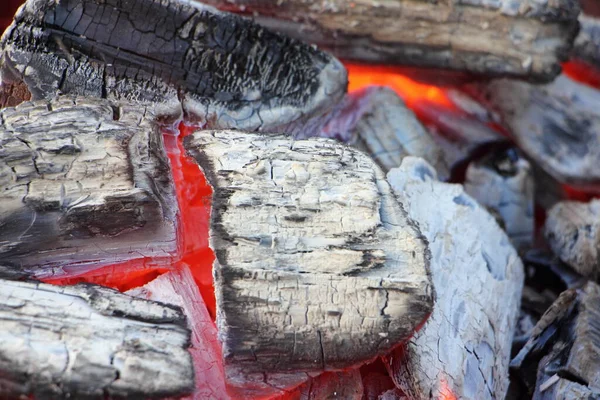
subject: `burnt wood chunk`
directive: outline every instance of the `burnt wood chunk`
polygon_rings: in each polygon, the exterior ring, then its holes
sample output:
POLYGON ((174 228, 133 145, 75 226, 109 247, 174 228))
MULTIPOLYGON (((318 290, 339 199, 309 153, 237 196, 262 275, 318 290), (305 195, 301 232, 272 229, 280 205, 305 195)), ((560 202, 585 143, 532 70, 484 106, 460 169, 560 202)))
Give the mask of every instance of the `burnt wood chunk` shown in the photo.
POLYGON ((176 224, 177 203, 160 129, 151 120, 152 116, 146 109, 98 99, 62 98, 53 100, 25 103, 17 107, 0 109, 0 263, 34 271, 37 276, 59 272, 62 266, 76 264, 81 267, 122 262, 133 258, 170 255, 177 251, 176 224))
POLYGON ((540 319, 527 343, 510 364, 524 382, 536 399, 600 398, 600 328, 598 324, 600 317, 600 286, 593 282, 589 282, 579 289, 570 289, 564 292, 540 319), (591 397, 575 397, 577 393, 588 393, 591 397))
POLYGON ((178 308, 127 296, 110 289, 89 285, 82 285, 63 287, 31 282, 18 282, 0 279, 0 384, 0 398, 43 398, 159 398, 187 393, 193 389, 194 379, 192 361, 188 351, 190 336, 184 316, 178 308))
POLYGON ((166 0, 162 1, 150 0, 129 1, 117 0, 27 0, 2 38, 2 73, 10 85, 21 79, 26 83, 33 99, 50 98, 59 93, 133 101, 152 104, 157 114, 168 116, 179 116, 182 107, 189 117, 215 128, 266 129, 324 112, 344 96, 347 82, 346 71, 339 61, 314 48, 265 29, 238 16, 221 12, 211 7, 186 1, 166 0))
POLYGON ((600 19, 592 16, 581 14, 579 20, 581 27, 579 35, 577 37, 571 56, 576 59, 582 60, 591 65, 600 68, 600 19))
POLYGON ((389 372, 396 384, 412 400, 453 398, 460 399, 504 399, 508 388, 508 369, 511 347, 517 319, 524 276, 523 265, 508 238, 491 215, 464 191, 462 185, 437 182, 433 168, 421 159, 406 156, 400 168, 391 170, 387 176, 393 189, 401 200, 410 218, 417 221, 428 242, 432 254, 431 265, 432 280, 436 291, 436 302, 432 314, 419 331, 402 347, 392 352, 388 359, 389 372))
POLYGON ((500 217, 500 222, 516 249, 526 249, 533 244, 534 228, 534 182, 530 164, 513 147, 505 150, 495 151, 481 159, 470 164, 466 172, 466 178, 464 183, 465 191, 482 205, 500 217))
POLYGON ((544 85, 534 85, 514 80, 502 79, 474 87, 473 91, 498 113, 513 135, 514 139, 523 151, 549 174, 560 182, 578 186, 597 186, 600 182, 600 112, 598 105, 600 101, 600 91, 576 82, 563 74, 550 84, 544 85))
POLYGON ((593 200, 588 203, 569 201, 559 202, 549 211, 545 225, 545 235, 552 250, 559 258, 585 277, 597 280, 600 276, 600 200, 593 200))
POLYGON ((364 0, 349 2, 345 0, 320 1, 310 0, 203 0, 208 4, 214 5, 224 10, 236 12, 249 16, 264 26, 315 44, 343 59, 412 66, 442 68, 489 75, 508 75, 548 81, 560 72, 560 62, 567 58, 578 28, 577 18, 579 10, 578 2, 572 0, 542 1, 481 0, 428 2, 413 0, 382 1, 364 0))
POLYGON ((388 185, 382 172, 369 157, 354 149, 330 139, 295 140, 280 134, 258 134, 230 131, 201 131, 184 139, 185 147, 200 165, 213 189, 210 244, 216 255, 214 271, 217 301, 217 323, 223 347, 226 372, 230 382, 239 382, 242 375, 257 375, 262 382, 264 373, 297 374, 342 369, 369 361, 388 352, 400 342, 410 337, 432 310, 433 290, 428 271, 428 249, 415 224, 408 218, 388 185))
POLYGON ((392 89, 385 87, 370 87, 349 94, 332 114, 329 121, 319 132, 319 136, 337 138, 369 154, 384 172, 399 166, 405 156, 410 155, 424 158, 433 165, 441 176, 446 177, 450 174, 442 149, 436 144, 431 135, 422 125, 411 110, 407 108, 404 102, 392 89))

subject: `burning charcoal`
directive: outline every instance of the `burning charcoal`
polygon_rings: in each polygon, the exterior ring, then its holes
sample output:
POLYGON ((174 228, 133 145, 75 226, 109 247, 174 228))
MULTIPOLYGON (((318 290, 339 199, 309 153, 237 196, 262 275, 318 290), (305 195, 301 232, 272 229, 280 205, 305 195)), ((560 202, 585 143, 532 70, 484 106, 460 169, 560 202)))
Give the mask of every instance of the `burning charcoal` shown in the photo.
POLYGON ((373 0, 357 2, 334 0, 325 2, 300 0, 277 1, 231 0, 204 0, 208 4, 253 17, 256 21, 265 26, 316 44, 344 59, 450 69, 485 74, 522 76, 542 80, 550 80, 560 72, 559 62, 567 56, 577 30, 578 2, 570 0, 551 1, 510 1, 426 2, 410 0, 379 2, 373 0))
POLYGON ((176 200, 159 128, 147 119, 147 110, 141 107, 125 106, 103 100, 59 98, 48 103, 44 101, 24 104, 16 108, 0 110, 0 205, 0 263, 36 270, 38 276, 53 272, 44 267, 58 267, 66 264, 91 265, 109 264, 146 256, 167 255, 176 252, 176 200))
POLYGON ((515 369, 526 385, 534 394, 534 399, 551 399, 582 398, 584 397, 573 397, 575 393, 584 393, 591 392, 595 398, 600 397, 600 334, 598 324, 600 317, 600 286, 589 281, 583 288, 566 290, 543 316, 536 326, 529 341, 511 363, 511 367, 515 369))
POLYGON ((572 53, 572 57, 585 62, 596 67, 600 67, 600 19, 582 14, 579 16, 579 20, 581 27, 580 33, 577 37, 572 53))
POLYGON ((397 389, 392 389, 385 392, 380 396, 379 396, 378 400, 411 400, 403 394, 402 391, 396 388, 397 389))
POLYGON ((216 255, 215 278, 217 301, 217 323, 224 351, 226 375, 232 385, 248 385, 254 380, 262 383, 264 372, 293 377, 301 373, 345 368, 363 363, 389 351, 400 342, 410 337, 432 310, 433 292, 428 273, 428 253, 426 244, 393 195, 382 173, 369 157, 358 151, 329 139, 294 140, 288 136, 246 133, 233 131, 202 131, 185 138, 185 147, 200 165, 213 189, 210 243, 216 255))
POLYGON ((315 400, 330 399, 353 400, 361 400, 363 397, 363 388, 359 370, 355 369, 339 372, 326 372, 312 379, 308 382, 290 393, 272 400, 286 399, 284 400, 315 400))
POLYGON ((551 84, 538 86, 514 80, 503 79, 475 88, 475 91, 500 113, 504 122, 510 129, 518 145, 525 153, 558 181, 572 185, 594 186, 600 183, 600 113, 598 106, 600 99, 600 92, 588 86, 577 83, 566 76, 562 75, 551 84))
POLYGON ((434 141, 430 134, 422 125, 411 110, 407 108, 403 100, 391 89, 384 87, 372 87, 354 92, 348 95, 338 110, 320 132, 319 136, 337 138, 366 152, 385 172, 400 165, 403 157, 410 155, 422 157, 432 164, 441 176, 447 177, 449 173, 442 150, 434 141))
POLYGON ((182 308, 187 318, 192 332, 191 339, 192 346, 190 352, 193 359, 196 385, 193 395, 194 399, 230 399, 226 392, 225 381, 220 345, 217 338, 217 329, 208 312, 188 267, 182 264, 179 269, 162 275, 145 285, 127 292, 130 295, 177 306, 182 308))
POLYGON ((524 275, 522 263, 506 235, 487 212, 463 191, 462 186, 437 182, 434 169, 421 159, 406 157, 400 168, 388 172, 388 180, 404 205, 410 217, 417 221, 430 245, 432 278, 436 291, 436 304, 430 318, 405 347, 395 351, 389 358, 389 368, 396 385, 412 399, 462 398, 467 399, 503 399, 508 388, 508 366, 512 341, 518 314, 524 275))
POLYGON ((338 61, 314 48, 264 29, 248 20, 216 10, 205 5, 173 0, 158 1, 152 0, 129 1, 111 0, 28 0, 15 17, 15 21, 2 37, 2 78, 6 84, 13 85, 24 80, 33 99, 51 98, 58 93, 126 100, 151 104, 159 115, 178 116, 182 107, 190 116, 216 128, 267 129, 324 112, 343 97, 347 82, 345 69, 338 61))
POLYGON ((192 360, 187 350, 190 336, 184 316, 178 308, 127 296, 110 289, 88 285, 62 287, 30 282, 17 282, 0 279, 0 388, 0 398, 98 398, 155 398, 188 393, 192 390, 194 381, 192 360))
POLYGON ((600 277, 600 200, 593 200, 587 203, 568 201, 558 203, 549 211, 545 226, 546 237, 553 251, 559 258, 584 276, 596 280, 600 277))
POLYGON ((504 228, 516 249, 526 249, 532 245, 534 230, 534 205, 533 201, 534 185, 530 165, 525 159, 521 157, 514 148, 499 152, 493 152, 479 161, 471 163, 466 171, 465 191, 482 205, 497 212, 501 217, 504 228))

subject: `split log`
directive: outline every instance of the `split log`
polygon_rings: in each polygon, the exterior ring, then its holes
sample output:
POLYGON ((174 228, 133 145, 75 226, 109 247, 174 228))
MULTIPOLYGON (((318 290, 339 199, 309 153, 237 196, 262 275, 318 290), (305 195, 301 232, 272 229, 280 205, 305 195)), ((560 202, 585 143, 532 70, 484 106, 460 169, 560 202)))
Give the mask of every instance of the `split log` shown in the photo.
POLYGON ((343 59, 449 69, 489 75, 509 75, 549 81, 560 72, 560 62, 566 59, 578 29, 577 18, 579 10, 579 3, 571 0, 551 1, 478 1, 426 2, 411 0, 377 2, 373 0, 349 2, 343 0, 323 1, 289 0, 284 2, 273 0, 206 0, 202 2, 251 17, 262 25, 300 39, 313 43, 343 59))
POLYGON ((266 30, 248 20, 215 10, 211 7, 186 1, 56 0, 43 1, 27 0, 2 38, 2 79, 8 84, 25 81, 33 99, 51 98, 58 93, 133 101, 153 105, 158 115, 179 116, 182 107, 189 116, 215 128, 268 129, 296 120, 325 112, 344 96, 347 82, 346 69, 336 60, 315 48, 266 30))
POLYGON ((177 251, 176 222, 177 205, 168 160, 164 151, 162 135, 146 109, 98 99, 59 98, 48 102, 25 103, 17 107, 0 110, 0 257, 0 263, 37 271, 36 276, 59 273, 62 266, 73 264, 94 266, 122 262, 134 258, 171 255, 177 251), (54 272, 47 267, 57 267, 54 272))
POLYGON ((578 36, 577 36, 571 56, 576 59, 583 61, 595 67, 600 67, 600 19, 581 14, 579 20, 581 28, 578 36))
POLYGON ((597 106, 600 101, 600 92, 592 88, 574 81, 563 74, 552 83, 547 85, 534 85, 519 81, 503 79, 479 86, 473 90, 501 115, 502 119, 512 133, 516 142, 525 153, 558 181, 572 185, 597 186, 600 182, 600 111, 597 106))
POLYGON ((545 234, 549 244, 553 251, 561 260, 586 277, 596 280, 600 277, 600 200, 593 200, 588 203, 570 201, 560 202, 549 211, 545 225, 545 234))
POLYGON ((534 227, 534 183, 530 165, 515 149, 493 152, 478 161, 471 163, 467 169, 464 186, 466 192, 486 208, 493 210, 501 217, 503 227, 516 249, 521 250, 531 247, 533 243, 534 227))
POLYGON ((424 325, 404 347, 392 353, 388 359, 390 374, 399 388, 411 399, 457 398, 462 399, 503 399, 508 387, 508 367, 513 336, 518 313, 524 275, 522 263, 507 237, 491 215, 464 192, 462 186, 443 183, 436 180, 435 171, 422 159, 406 157, 400 168, 388 172, 388 180, 403 203, 410 217, 417 221, 430 246, 432 279, 437 293, 436 305, 431 316, 424 325))
POLYGON ((217 323, 223 347, 227 377, 231 384, 243 386, 262 381, 264 372, 277 373, 292 380, 301 373, 341 369, 363 363, 387 352, 400 342, 408 338, 432 310, 433 291, 428 273, 428 251, 425 242, 394 196, 382 173, 369 157, 356 150, 329 139, 294 140, 282 135, 266 135, 229 131, 202 131, 186 138, 184 142, 187 151, 199 163, 213 189, 210 244, 216 255, 214 270, 217 299, 217 323))
POLYGON ((411 110, 407 108, 403 100, 392 90, 386 87, 370 87, 347 95, 345 99, 328 118, 328 122, 319 130, 318 136, 336 138, 366 152, 386 172, 393 168, 400 166, 402 159, 408 155, 422 157, 434 166, 439 174, 444 177, 449 177, 449 170, 444 158, 443 151, 434 141, 431 135, 422 125, 411 110))
POLYGON ((537 399, 555 399, 576 398, 573 393, 582 392, 593 392, 593 398, 600 396, 600 333, 598 323, 600 319, 600 286, 589 281, 582 289, 570 289, 562 293, 560 297, 544 315, 537 324, 531 338, 511 363, 511 367, 517 370, 521 378, 537 399), (555 376, 569 382, 560 381, 555 376))
POLYGON ((31 397, 40 399, 49 398, 161 398, 190 392, 194 382, 192 361, 187 349, 189 345, 189 333, 184 316, 178 308, 127 296, 110 289, 88 285, 62 287, 30 282, 17 282, 0 279, 0 397, 6 399, 31 397))

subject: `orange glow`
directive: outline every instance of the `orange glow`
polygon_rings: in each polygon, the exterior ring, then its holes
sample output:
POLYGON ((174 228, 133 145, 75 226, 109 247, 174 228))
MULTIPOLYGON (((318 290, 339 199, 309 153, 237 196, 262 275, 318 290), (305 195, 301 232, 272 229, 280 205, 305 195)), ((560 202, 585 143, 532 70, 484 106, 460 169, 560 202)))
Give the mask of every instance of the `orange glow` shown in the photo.
POLYGON ((562 65, 564 74, 576 81, 598 89, 600 89, 600 70, 581 61, 569 61, 562 65))
POLYGON ((426 84, 415 81, 403 75, 393 68, 382 66, 375 66, 348 64, 346 66, 349 76, 349 92, 354 91, 372 85, 383 86, 387 86, 396 91, 399 96, 403 98, 409 108, 414 108, 417 103, 422 102, 432 103, 456 110, 457 108, 442 89, 436 86, 426 84))
POLYGON ((450 388, 448 383, 445 379, 440 382, 441 387, 440 390, 440 395, 439 400, 457 400, 457 398, 450 388))

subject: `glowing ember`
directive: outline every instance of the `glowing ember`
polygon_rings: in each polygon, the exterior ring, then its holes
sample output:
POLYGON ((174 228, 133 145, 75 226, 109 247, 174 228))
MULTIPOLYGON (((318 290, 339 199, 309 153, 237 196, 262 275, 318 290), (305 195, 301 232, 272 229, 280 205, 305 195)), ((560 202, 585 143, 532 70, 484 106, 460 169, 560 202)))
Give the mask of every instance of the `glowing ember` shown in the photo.
POLYGON ((564 74, 576 81, 590 86, 596 88, 600 89, 600 71, 592 66, 589 65, 584 62, 580 61, 569 61, 562 65, 564 74))

